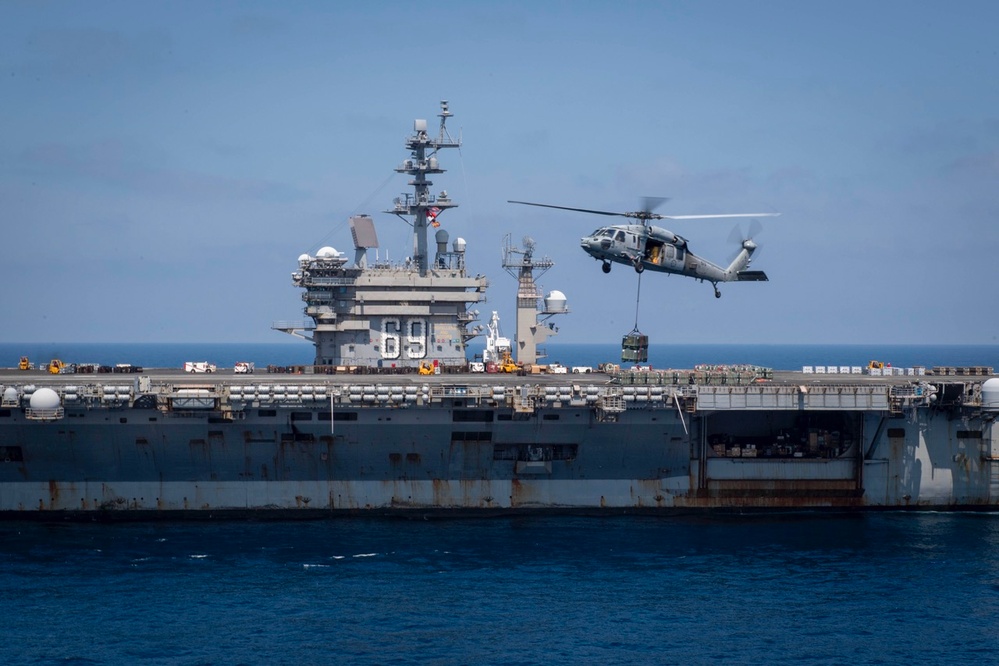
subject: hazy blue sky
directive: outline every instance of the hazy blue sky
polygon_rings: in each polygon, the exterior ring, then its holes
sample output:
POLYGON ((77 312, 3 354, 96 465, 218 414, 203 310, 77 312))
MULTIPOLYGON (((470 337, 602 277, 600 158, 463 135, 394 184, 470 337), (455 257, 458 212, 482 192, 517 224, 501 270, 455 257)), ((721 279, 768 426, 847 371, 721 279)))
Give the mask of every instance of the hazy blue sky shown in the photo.
MULTIPOLYGON (((374 214, 383 248, 394 259, 409 255, 412 240, 399 219, 380 213, 405 189, 405 176, 394 174, 415 117, 436 121, 439 99, 449 99, 463 148, 441 154, 446 173, 434 180, 462 205, 441 217, 445 228, 468 241, 470 270, 490 276, 489 302, 479 306, 484 321, 495 308, 512 336, 515 283, 499 266, 502 238, 530 234, 557 265, 542 278, 543 288, 564 290, 573 313, 559 320, 561 342, 615 342, 635 324, 636 274, 620 264, 607 276, 577 242, 608 218, 510 205, 509 198, 609 210, 636 210, 643 196, 673 197, 659 212, 678 214, 779 210, 757 239, 763 250, 752 267, 768 272, 771 282, 722 285, 723 298, 714 299, 710 285, 646 272, 639 326, 654 342, 861 343, 993 343, 999 341, 999 65, 998 2, 258 2, 18 2, 0 1, 0 267, 0 341, 285 341, 270 323, 303 318, 300 292, 289 283, 298 256, 327 244, 350 251, 349 214, 374 214)), ((732 219, 665 224, 690 240, 690 249, 720 263, 728 260, 732 219)))

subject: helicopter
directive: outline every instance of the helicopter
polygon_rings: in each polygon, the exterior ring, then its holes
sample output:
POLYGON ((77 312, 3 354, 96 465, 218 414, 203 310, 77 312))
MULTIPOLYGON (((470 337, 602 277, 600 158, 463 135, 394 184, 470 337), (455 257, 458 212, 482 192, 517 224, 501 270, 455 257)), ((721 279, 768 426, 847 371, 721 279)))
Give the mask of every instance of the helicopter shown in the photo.
POLYGON ((681 220, 714 218, 775 217, 780 213, 748 213, 693 215, 660 215, 651 211, 669 199, 656 197, 645 197, 642 210, 631 212, 614 212, 521 201, 508 200, 508 203, 542 207, 609 216, 616 216, 637 219, 640 224, 620 224, 601 227, 579 241, 583 250, 601 262, 603 273, 609 273, 613 262, 629 265, 639 274, 648 269, 654 271, 681 275, 712 283, 716 299, 721 297, 717 283, 735 281, 769 281, 764 271, 747 270, 757 246, 753 239, 759 230, 759 222, 755 220, 747 236, 735 239, 741 247, 726 269, 690 252, 687 239, 667 230, 649 223, 653 220, 681 220))

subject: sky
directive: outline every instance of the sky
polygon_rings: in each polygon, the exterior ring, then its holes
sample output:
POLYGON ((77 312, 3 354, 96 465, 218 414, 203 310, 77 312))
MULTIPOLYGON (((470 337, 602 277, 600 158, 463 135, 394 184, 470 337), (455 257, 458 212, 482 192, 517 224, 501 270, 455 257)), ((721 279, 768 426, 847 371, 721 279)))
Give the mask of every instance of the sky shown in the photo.
MULTIPOLYGON (((539 284, 566 293, 571 313, 557 318, 558 342, 614 342, 636 326, 657 343, 888 344, 999 344, 999 49, 994 38, 999 2, 855 2, 851 1, 557 2, 58 2, 1 0, 0 13, 0 342, 291 342, 272 322, 304 319, 300 292, 290 282, 299 255, 329 244, 352 255, 348 216, 373 214, 384 254, 395 261, 412 253, 411 233, 397 217, 382 213, 408 187, 396 168, 408 155, 404 143, 418 117, 436 126, 440 100, 448 99, 462 149, 441 151, 442 174, 433 181, 461 205, 440 216, 444 229, 467 240, 469 271, 489 276, 488 302, 478 305, 483 325, 497 309, 505 333, 513 336, 516 281, 501 268, 502 239, 530 236, 555 263, 539 284), (770 275, 767 283, 723 284, 716 300, 710 284, 646 271, 641 280, 625 265, 605 275, 578 241, 611 218, 507 204, 510 199, 612 211, 637 211, 646 195, 671 198, 657 212, 670 215, 779 211, 780 217, 763 219, 754 268, 770 275)), ((691 251, 723 265, 735 249, 730 240, 738 219, 673 221, 661 225, 687 238, 691 251)))

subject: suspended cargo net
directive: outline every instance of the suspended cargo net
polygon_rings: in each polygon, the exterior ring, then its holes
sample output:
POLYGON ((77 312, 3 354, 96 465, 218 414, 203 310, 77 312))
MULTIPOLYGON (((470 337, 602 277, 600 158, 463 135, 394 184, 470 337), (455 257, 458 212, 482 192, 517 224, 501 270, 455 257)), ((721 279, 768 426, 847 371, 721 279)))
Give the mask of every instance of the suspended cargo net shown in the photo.
POLYGON ((643 363, 648 361, 648 336, 641 333, 636 329, 624 336, 622 342, 622 351, 621 358, 622 362, 643 363))

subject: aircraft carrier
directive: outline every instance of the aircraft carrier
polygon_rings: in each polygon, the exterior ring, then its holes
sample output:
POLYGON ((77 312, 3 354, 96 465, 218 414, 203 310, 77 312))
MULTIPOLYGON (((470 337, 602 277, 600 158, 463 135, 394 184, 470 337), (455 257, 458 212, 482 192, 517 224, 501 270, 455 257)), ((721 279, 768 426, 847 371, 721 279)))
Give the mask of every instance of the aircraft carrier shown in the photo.
POLYGON ((188 372, 161 369, 99 373, 9 369, 0 371, 0 518, 100 520, 253 516, 283 518, 385 513, 413 516, 556 511, 601 512, 745 511, 749 510, 994 509, 999 505, 999 381, 989 368, 815 368, 793 373, 748 366, 709 366, 680 370, 559 368, 538 363, 544 339, 556 331, 548 319, 568 310, 560 292, 543 297, 533 279, 551 263, 535 256, 532 242, 517 250, 508 245, 503 265, 518 281, 516 338, 501 339, 492 319, 486 359, 469 362, 467 343, 482 331, 475 306, 483 300, 488 280, 465 272, 465 242, 439 228, 444 213, 457 205, 444 191, 434 195, 428 176, 444 173, 438 154, 461 143, 447 133, 448 105, 442 102, 437 136, 419 119, 405 145, 410 154, 397 168, 413 188, 387 211, 411 221, 414 255, 399 264, 369 259, 378 242, 373 219, 360 215, 350 220, 355 253, 351 259, 330 246, 300 257, 291 282, 301 289, 308 323, 277 323, 275 329, 312 340, 316 350, 314 364, 275 372, 188 372))

